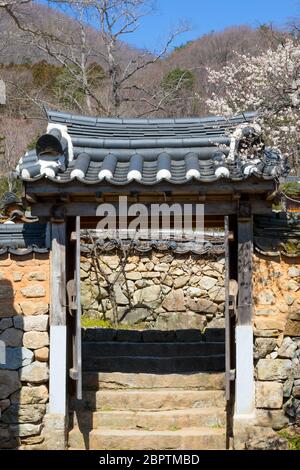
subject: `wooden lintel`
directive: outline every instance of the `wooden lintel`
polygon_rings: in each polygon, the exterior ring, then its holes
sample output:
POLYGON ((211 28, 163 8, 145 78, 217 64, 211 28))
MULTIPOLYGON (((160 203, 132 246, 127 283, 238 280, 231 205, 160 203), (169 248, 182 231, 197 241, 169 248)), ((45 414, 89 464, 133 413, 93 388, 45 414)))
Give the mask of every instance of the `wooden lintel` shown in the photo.
POLYGON ((66 263, 65 259, 66 253, 66 224, 59 223, 52 223, 51 228, 52 248, 51 246, 52 254, 52 260, 51 273, 52 277, 51 286, 51 304, 50 325, 66 325, 66 319, 66 263))
MULTIPOLYGON (((41 217, 52 218, 57 221, 64 221, 66 217, 79 215, 85 217, 95 216, 100 203, 87 201, 88 202, 72 202, 62 206, 58 206, 49 202, 40 202, 32 206, 32 215, 41 217)), ((237 204, 233 201, 221 201, 223 200, 214 201, 207 200, 204 204, 204 212, 206 216, 220 216, 237 214, 237 204)), ((252 213, 257 214, 266 214, 271 213, 272 207, 270 202, 256 199, 247 202, 250 206, 252 213)), ((117 215, 118 213, 118 202, 110 202, 115 208, 117 215)), ((143 202, 149 210, 153 201, 148 203, 143 202)), ((193 206, 196 212, 196 202, 193 206)), ((178 204, 182 205, 185 203, 179 202, 178 204)), ((161 201, 155 201, 155 203, 159 203, 161 201)), ((130 202, 127 206, 130 207, 130 202)))

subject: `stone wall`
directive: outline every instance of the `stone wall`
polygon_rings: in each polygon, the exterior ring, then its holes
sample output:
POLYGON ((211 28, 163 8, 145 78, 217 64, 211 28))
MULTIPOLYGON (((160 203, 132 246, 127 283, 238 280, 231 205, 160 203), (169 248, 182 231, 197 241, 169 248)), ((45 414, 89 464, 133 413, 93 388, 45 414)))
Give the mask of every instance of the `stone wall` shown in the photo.
POLYGON ((278 258, 270 258, 254 255, 254 322, 255 348, 256 410, 257 424, 266 427, 271 427, 276 431, 290 424, 300 423, 300 366, 299 362, 300 356, 300 258, 290 259, 286 257, 278 258))
POLYGON ((135 254, 124 259, 119 252, 99 256, 99 265, 94 264, 91 258, 83 256, 81 260, 82 302, 84 314, 88 316, 114 322, 114 317, 121 324, 143 328, 167 329, 186 329, 191 328, 204 329, 208 324, 212 327, 224 327, 224 303, 225 299, 224 278, 224 256, 207 259, 196 255, 180 255, 169 253, 152 252, 146 255, 135 254))
POLYGON ((48 377, 49 337, 48 333, 49 313, 49 274, 50 266, 48 254, 31 254, 23 256, 4 255, 0 257, 0 342, 2 355, 0 357, 0 449, 6 448, 31 448, 43 442, 43 421, 48 400, 48 377), (3 358, 4 348, 6 354, 3 358))

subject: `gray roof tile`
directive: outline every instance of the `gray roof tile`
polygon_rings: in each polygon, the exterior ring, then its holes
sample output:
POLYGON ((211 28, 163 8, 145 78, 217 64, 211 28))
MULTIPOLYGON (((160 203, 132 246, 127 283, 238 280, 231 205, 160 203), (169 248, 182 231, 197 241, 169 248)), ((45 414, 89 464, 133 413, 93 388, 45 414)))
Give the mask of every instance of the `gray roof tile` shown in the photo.
POLYGON ((253 173, 259 178, 272 179, 285 173, 287 169, 284 159, 275 149, 266 149, 260 153, 258 161, 245 161, 237 154, 232 162, 225 158, 229 155, 230 136, 239 124, 252 121, 255 114, 249 113, 227 120, 219 117, 180 119, 107 119, 73 115, 48 110, 47 115, 52 127, 50 139, 40 136, 37 152, 31 151, 21 158, 17 170, 22 180, 33 181, 46 177, 61 184, 76 179, 87 184, 96 184, 100 181, 105 181, 109 184, 122 185, 134 180, 146 185, 154 185, 160 181, 165 180, 175 184, 183 184, 193 178, 201 182, 215 181, 221 178, 229 178, 233 181, 243 180, 253 173), (57 131, 54 124, 67 126, 67 136, 57 131), (53 147, 53 153, 48 145, 55 138, 61 141, 53 147), (60 147, 60 142, 64 152, 62 156, 53 155, 60 147), (71 139, 72 148, 66 147, 66 137, 71 139), (69 155, 73 153, 74 159, 70 161, 69 155))

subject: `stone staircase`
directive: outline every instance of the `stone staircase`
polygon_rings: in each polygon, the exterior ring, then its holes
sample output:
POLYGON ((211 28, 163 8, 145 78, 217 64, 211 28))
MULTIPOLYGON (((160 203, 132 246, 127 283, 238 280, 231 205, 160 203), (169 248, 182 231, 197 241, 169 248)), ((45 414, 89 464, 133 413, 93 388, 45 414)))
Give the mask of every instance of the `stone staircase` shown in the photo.
POLYGON ((137 331, 98 329, 85 329, 83 333, 83 401, 71 400, 69 450, 83 449, 98 450, 179 450, 226 449, 226 418, 224 388, 224 329, 208 329, 204 335, 197 330, 161 331, 137 331))

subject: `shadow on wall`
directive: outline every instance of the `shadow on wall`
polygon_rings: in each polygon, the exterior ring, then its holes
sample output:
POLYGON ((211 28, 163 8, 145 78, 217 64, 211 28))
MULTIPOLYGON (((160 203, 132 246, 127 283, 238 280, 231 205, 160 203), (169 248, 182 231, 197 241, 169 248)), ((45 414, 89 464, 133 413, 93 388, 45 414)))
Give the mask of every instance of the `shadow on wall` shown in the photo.
POLYGON ((4 278, 0 282, 0 414, 0 449, 9 449, 18 447, 20 443, 18 435, 19 409, 18 393, 21 388, 21 383, 19 375, 19 369, 30 361, 33 353, 28 352, 27 357, 25 349, 22 347, 23 343, 22 317, 19 317, 14 305, 14 292, 12 283, 4 278))
MULTIPOLYGON (((45 413, 48 391, 46 385, 39 385, 48 379, 40 381, 42 373, 47 366, 35 360, 35 347, 29 343, 36 338, 25 335, 37 335, 41 329, 47 330, 48 315, 22 316, 19 304, 15 300, 15 293, 13 283, 7 279, 0 279, 0 414, 0 449, 16 449, 25 444, 35 444, 41 441, 42 420, 45 413)), ((14 272, 15 277, 19 274, 14 272)), ((3 267, 3 271, 8 268, 3 267)), ((4 276, 4 272, 0 274, 4 276)))

